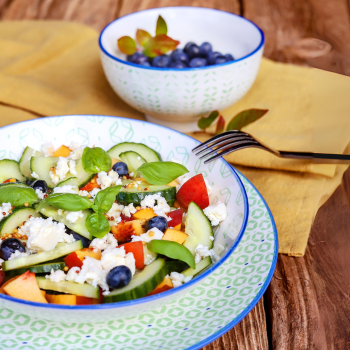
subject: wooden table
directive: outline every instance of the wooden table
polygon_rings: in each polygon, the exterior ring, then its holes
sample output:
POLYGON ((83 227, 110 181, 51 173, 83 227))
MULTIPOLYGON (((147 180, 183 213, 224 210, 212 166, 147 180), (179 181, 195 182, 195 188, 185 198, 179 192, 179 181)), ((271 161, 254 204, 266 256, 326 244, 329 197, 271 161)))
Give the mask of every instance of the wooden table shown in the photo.
MULTIPOLYGON (((303 258, 296 258, 280 255, 274 276, 264 297, 243 321, 222 337, 203 349, 209 350, 216 349, 319 349, 350 349, 350 259, 349 255, 350 241, 347 233, 350 222, 349 208, 350 204, 350 172, 346 171, 343 183, 324 206, 320 209, 314 222, 306 254, 303 258)), ((0 0, 0 18, 4 20, 19 19, 49 19, 78 21, 100 30, 109 22, 120 16, 143 9, 164 6, 189 5, 215 8, 239 14, 257 23, 265 31, 266 39, 265 56, 274 60, 312 66, 350 76, 350 4, 348 0, 216 0, 78 0, 0 0)))

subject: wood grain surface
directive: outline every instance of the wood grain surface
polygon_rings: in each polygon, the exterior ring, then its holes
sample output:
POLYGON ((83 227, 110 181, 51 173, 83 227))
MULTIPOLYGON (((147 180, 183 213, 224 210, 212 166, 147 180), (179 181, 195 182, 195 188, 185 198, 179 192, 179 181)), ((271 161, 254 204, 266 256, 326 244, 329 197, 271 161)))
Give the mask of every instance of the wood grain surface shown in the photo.
MULTIPOLYGON (((223 336, 203 349, 207 350, 238 349, 242 350, 269 349, 350 349, 350 301, 349 297, 350 275, 350 237, 348 233, 350 225, 350 170, 344 174, 343 183, 317 213, 312 229, 307 251, 303 258, 296 258, 280 255, 274 276, 264 297, 243 321, 223 336)), ((187 5, 216 8, 242 15, 258 24, 264 30, 266 37, 265 56, 277 61, 307 65, 350 76, 350 2, 346 0, 192 0, 0 0, 0 19, 5 20, 18 19, 48 19, 77 21, 101 30, 107 23, 120 16, 133 12, 154 7, 187 5)))

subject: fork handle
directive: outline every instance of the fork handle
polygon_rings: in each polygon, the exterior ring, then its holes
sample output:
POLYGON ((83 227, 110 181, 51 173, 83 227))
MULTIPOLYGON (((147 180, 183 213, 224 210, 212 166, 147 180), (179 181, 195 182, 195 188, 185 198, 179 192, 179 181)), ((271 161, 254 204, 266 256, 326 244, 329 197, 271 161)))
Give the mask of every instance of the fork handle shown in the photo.
POLYGON ((340 164, 350 164, 350 155, 321 153, 303 152, 280 151, 279 151, 280 155, 280 157, 284 158, 288 158, 314 160, 315 163, 324 164, 329 164, 333 163, 340 164))

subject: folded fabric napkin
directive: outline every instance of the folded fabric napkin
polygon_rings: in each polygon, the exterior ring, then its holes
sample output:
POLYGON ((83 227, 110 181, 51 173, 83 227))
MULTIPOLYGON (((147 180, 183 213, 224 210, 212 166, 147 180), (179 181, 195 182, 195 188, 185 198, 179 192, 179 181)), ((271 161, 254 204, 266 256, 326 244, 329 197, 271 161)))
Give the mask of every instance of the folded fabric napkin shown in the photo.
MULTIPOLYGON (((143 115, 126 104, 112 91, 104 75, 100 61, 97 39, 99 34, 89 27, 74 23, 50 21, 16 21, 12 22, 0 22, 0 126, 29 119, 51 115, 78 114, 101 114, 143 119, 143 115)), ((263 59, 256 82, 244 98, 221 113, 227 121, 240 111, 252 108, 262 108, 270 110, 263 118, 243 129, 272 147, 283 150, 316 151, 321 147, 324 133, 329 130, 330 125, 336 124, 340 126, 328 139, 332 152, 342 153, 350 140, 344 121, 350 108, 350 101, 343 95, 350 90, 350 79, 345 77, 315 69, 282 64, 263 59)), ((347 166, 317 165, 309 162, 293 160, 282 160, 262 150, 250 149, 228 155, 227 159, 252 181, 265 198, 275 218, 279 237, 279 252, 300 257, 304 254, 313 218, 317 210, 337 187, 347 166)), ((195 134, 196 139, 204 140, 206 136, 195 134)))

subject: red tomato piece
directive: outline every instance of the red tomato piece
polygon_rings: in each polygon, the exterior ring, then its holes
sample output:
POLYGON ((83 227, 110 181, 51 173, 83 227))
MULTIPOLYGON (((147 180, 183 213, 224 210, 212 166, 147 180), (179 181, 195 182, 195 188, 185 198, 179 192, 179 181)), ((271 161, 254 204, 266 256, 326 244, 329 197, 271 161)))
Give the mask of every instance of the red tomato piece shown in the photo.
POLYGON ((70 254, 63 259, 67 267, 68 266, 70 268, 75 267, 79 267, 80 269, 83 265, 83 262, 78 256, 76 253, 77 252, 74 252, 70 254))
POLYGON ((183 210, 181 208, 170 212, 167 214, 172 220, 168 222, 168 227, 175 227, 178 225, 182 223, 183 214, 183 210))
POLYGON ((207 188, 202 174, 198 174, 191 178, 182 185, 180 189, 177 193, 176 198, 180 205, 186 209, 187 209, 190 202, 194 202, 202 209, 203 209, 209 206, 209 197, 207 192, 207 188))
POLYGON ((5 280, 5 272, 1 270, 0 273, 0 287, 4 284, 5 280))
POLYGON ((135 265, 137 269, 143 269, 144 267, 144 254, 143 245, 142 241, 139 241, 135 242, 131 242, 123 244, 117 247, 122 247, 123 245, 126 253, 133 253, 135 261, 135 265))

